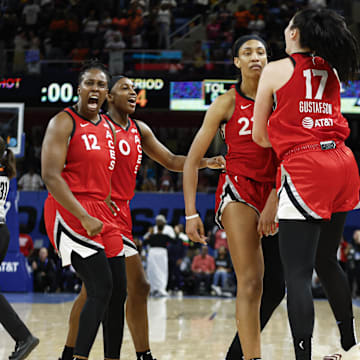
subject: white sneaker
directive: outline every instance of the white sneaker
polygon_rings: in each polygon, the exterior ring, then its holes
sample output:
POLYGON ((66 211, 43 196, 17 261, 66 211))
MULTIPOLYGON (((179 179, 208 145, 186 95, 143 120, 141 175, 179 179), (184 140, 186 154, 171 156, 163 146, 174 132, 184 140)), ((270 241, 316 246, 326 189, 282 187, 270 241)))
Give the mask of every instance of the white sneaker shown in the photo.
POLYGON ((221 296, 222 294, 221 288, 220 287, 213 284, 212 283, 211 288, 215 293, 217 296, 221 296))
POLYGON ((352 348, 347 351, 346 352, 342 350, 332 355, 328 355, 323 358, 323 360, 360 360, 360 343, 357 344, 352 347, 352 348))

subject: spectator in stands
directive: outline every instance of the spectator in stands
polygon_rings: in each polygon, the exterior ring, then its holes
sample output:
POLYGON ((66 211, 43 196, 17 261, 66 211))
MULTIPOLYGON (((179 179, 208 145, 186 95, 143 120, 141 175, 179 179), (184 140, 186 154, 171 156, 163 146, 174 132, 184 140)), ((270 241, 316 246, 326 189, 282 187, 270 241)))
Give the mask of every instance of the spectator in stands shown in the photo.
POLYGON ((44 188, 44 184, 39 174, 35 173, 34 167, 30 164, 28 172, 26 173, 19 179, 18 184, 19 189, 25 191, 34 191, 43 190, 44 188))
POLYGON ((64 292, 79 293, 81 289, 81 281, 72 265, 71 265, 61 268, 61 287, 64 292))
POLYGON ((96 16, 96 11, 93 9, 91 9, 88 16, 84 18, 82 23, 83 27, 83 31, 84 39, 86 39, 89 43, 91 48, 94 39, 97 34, 98 28, 100 23, 96 16))
POLYGON ((123 73, 124 69, 124 52, 123 50, 126 46, 125 42, 123 41, 122 36, 120 31, 115 31, 112 36, 108 38, 106 43, 105 48, 108 52, 109 58, 109 72, 113 75, 119 75, 123 73))
POLYGON ((150 285, 150 293, 152 296, 161 297, 168 296, 166 289, 168 281, 168 257, 167 246, 175 237, 171 238, 165 231, 166 219, 162 214, 156 216, 156 226, 152 228, 145 239, 143 244, 149 246, 147 261, 147 274, 150 285))
POLYGON ((197 255, 193 259, 191 269, 195 278, 196 293, 200 295, 204 295, 209 293, 213 274, 215 270, 215 262, 213 257, 208 254, 208 250, 207 246, 202 246, 201 250, 201 254, 197 255))
POLYGON ((52 259, 48 259, 48 252, 47 248, 43 247, 39 250, 38 256, 33 260, 32 264, 32 268, 34 276, 34 291, 41 292, 52 292, 56 291, 57 287, 56 280, 56 268, 55 264, 52 259))
POLYGON ((27 72, 30 74, 40 74, 41 70, 40 59, 41 59, 40 46, 40 38, 33 32, 35 31, 31 31, 28 33, 29 41, 29 48, 26 52, 25 60, 27 64, 27 72))
POLYGON ((19 236, 19 242, 20 252, 27 258, 28 258, 32 255, 34 248, 34 244, 31 236, 29 235, 31 234, 20 233, 19 236))
POLYGON ((143 179, 142 178, 141 189, 143 191, 157 191, 157 187, 156 180, 155 176, 154 163, 151 159, 147 159, 147 160, 144 164, 140 169, 141 174, 143 179))
POLYGON ((167 224, 166 217, 162 214, 158 214, 155 219, 155 226, 151 227, 147 233, 143 236, 144 240, 149 240, 147 239, 151 236, 150 235, 158 233, 159 229, 161 228, 163 233, 167 235, 172 239, 175 239, 176 235, 173 227, 172 226, 167 224))
POLYGON ((261 9, 259 6, 253 5, 251 8, 251 19, 248 24, 248 29, 250 33, 256 34, 260 36, 265 37, 264 31, 266 26, 266 23, 264 19, 264 15, 262 14, 261 9))
POLYGON ((34 3, 34 0, 28 0, 23 9, 22 13, 24 17, 24 23, 27 30, 35 30, 38 22, 40 10, 40 6, 39 5, 34 3))
POLYGON ((174 191, 174 187, 172 178, 169 171, 167 169, 163 169, 161 179, 160 177, 159 186, 159 191, 164 192, 170 192, 174 191))
POLYGON ((73 65, 77 68, 79 67, 79 63, 84 62, 87 57, 89 53, 89 46, 87 41, 83 40, 80 39, 72 50, 70 54, 71 59, 78 64, 73 65))
POLYGON ((194 42, 194 46, 191 54, 193 65, 193 71, 194 71, 199 74, 204 74, 205 71, 206 57, 205 51, 203 49, 201 40, 198 40, 194 42))
POLYGON ((207 40, 209 40, 214 41, 218 39, 220 35, 220 30, 221 26, 217 16, 216 14, 212 14, 209 18, 210 18, 209 24, 206 26, 206 30, 207 40))
POLYGON ((347 269, 347 256, 350 248, 350 244, 346 241, 344 237, 342 237, 338 252, 338 260, 340 265, 345 272, 347 272, 346 267, 347 269))
POLYGON ((228 251, 229 249, 227 241, 227 238, 225 230, 221 229, 217 229, 215 233, 214 245, 214 249, 217 250, 221 247, 225 247, 228 251))
POLYGON ((144 22, 142 38, 144 44, 144 48, 152 49, 157 47, 158 41, 157 15, 157 8, 153 7, 149 9, 149 14, 145 17, 144 18, 144 22))
POLYGON ((56 9, 51 21, 50 22, 48 30, 49 30, 51 35, 50 36, 52 44, 58 47, 62 48, 63 46, 64 39, 66 38, 67 32, 67 27, 64 10, 60 9, 56 9))
POLYGON ((214 291, 216 295, 221 296, 223 292, 224 288, 226 288, 228 284, 228 280, 230 272, 232 267, 228 251, 225 246, 221 246, 218 250, 217 255, 215 259, 215 271, 213 279, 213 283, 211 287, 213 291, 214 291))
POLYGON ((169 49, 170 45, 170 30, 172 19, 172 13, 171 11, 172 5, 166 1, 161 1, 159 9, 158 7, 157 17, 156 22, 157 20, 158 32, 158 48, 161 49, 169 49))
POLYGON ((189 243, 189 238, 184 232, 184 228, 183 224, 179 224, 174 227, 174 229, 176 236, 174 240, 169 243, 168 248, 169 272, 168 290, 174 291, 178 291, 183 288, 184 282, 183 276, 180 268, 183 261, 186 255, 189 243))
POLYGON ((66 28, 65 26, 66 37, 66 41, 67 47, 66 45, 67 50, 71 48, 74 43, 74 42, 78 40, 79 36, 80 27, 78 19, 75 14, 68 12, 65 14, 66 28), (69 48, 68 44, 72 45, 69 48))
POLYGON ((25 69, 25 51, 27 48, 29 44, 24 29, 20 28, 18 28, 17 33, 14 39, 14 52, 13 67, 13 71, 15 74, 18 73, 23 73, 25 69))

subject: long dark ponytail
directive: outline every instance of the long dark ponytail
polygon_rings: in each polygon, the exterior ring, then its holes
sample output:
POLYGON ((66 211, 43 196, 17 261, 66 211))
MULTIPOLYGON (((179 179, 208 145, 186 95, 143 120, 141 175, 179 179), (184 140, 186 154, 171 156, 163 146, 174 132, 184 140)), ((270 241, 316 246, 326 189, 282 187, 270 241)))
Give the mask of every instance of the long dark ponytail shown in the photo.
POLYGON ((15 157, 13 153, 10 149, 6 148, 6 143, 4 139, 0 136, 0 163, 4 168, 6 174, 9 179, 10 179, 16 176, 16 166, 15 157))
POLYGON ((310 49, 314 54, 323 58, 331 64, 337 71, 341 80, 346 81, 355 79, 360 66, 359 53, 359 46, 356 39, 346 25, 344 18, 333 10, 324 8, 307 8, 296 13, 293 18, 292 28, 297 28, 300 32, 300 43, 301 47, 310 49))

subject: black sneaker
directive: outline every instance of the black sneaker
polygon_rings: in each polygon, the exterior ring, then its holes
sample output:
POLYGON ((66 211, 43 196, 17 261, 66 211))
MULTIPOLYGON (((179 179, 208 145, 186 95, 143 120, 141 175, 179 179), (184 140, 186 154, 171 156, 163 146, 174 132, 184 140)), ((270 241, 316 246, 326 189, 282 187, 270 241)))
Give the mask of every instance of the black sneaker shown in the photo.
POLYGON ((26 358, 39 343, 39 339, 31 335, 23 341, 18 341, 15 346, 15 351, 10 355, 9 360, 22 360, 26 358))

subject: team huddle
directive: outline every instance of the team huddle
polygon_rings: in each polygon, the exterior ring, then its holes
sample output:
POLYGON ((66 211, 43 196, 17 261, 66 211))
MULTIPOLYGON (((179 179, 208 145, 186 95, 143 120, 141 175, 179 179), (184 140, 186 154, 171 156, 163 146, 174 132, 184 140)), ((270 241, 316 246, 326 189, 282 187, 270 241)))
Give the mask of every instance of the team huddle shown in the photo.
MULTIPOLYGON (((130 117, 136 109, 136 92, 130 79, 124 76, 112 77, 101 63, 91 61, 85 64, 79 76, 78 103, 60 112, 49 122, 42 146, 42 177, 49 192, 44 211, 47 233, 64 266, 72 264, 83 282, 81 292, 75 301, 70 316, 68 335, 61 360, 88 359, 100 325, 103 325, 104 359, 120 359, 125 317, 133 340, 138 360, 152 360, 148 330, 147 299, 150 288, 133 238, 130 205, 143 152, 169 170, 183 172, 186 231, 191 240, 206 244, 203 222, 196 209, 196 193, 199 169, 205 167, 222 170, 215 196, 215 220, 219 227, 225 229, 237 281, 236 310, 236 334, 226 356, 227 360, 261 360, 261 332, 287 291, 288 312, 296 360, 311 360, 314 308, 311 290, 311 279, 314 268, 323 285, 339 329, 342 349, 338 359, 360 359, 360 350, 356 343, 351 295, 345 276, 337 261, 337 253, 347 213, 358 206, 360 188, 359 173, 353 153, 344 143, 350 132, 348 124, 340 110, 340 81, 351 80, 359 69, 359 50, 355 39, 346 26, 342 17, 329 9, 305 9, 295 14, 285 30, 286 58, 268 63, 266 42, 257 35, 244 35, 233 45, 233 61, 241 76, 236 85, 212 103, 186 157, 174 154, 158 141, 151 129, 143 122, 130 117), (203 158, 219 128, 227 147, 226 157, 203 158)), ((324 354, 324 360, 335 358, 324 354)))

